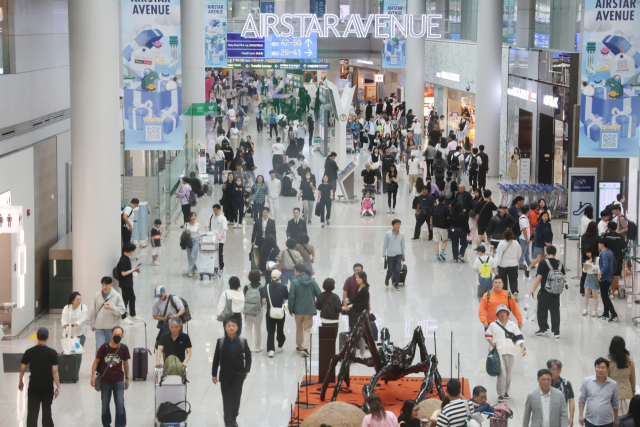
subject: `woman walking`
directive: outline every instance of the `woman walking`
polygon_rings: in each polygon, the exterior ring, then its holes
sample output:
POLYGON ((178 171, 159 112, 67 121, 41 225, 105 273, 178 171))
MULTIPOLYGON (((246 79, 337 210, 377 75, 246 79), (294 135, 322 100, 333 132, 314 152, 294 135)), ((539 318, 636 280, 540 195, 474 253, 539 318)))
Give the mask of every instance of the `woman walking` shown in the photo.
POLYGON ((234 178, 233 173, 229 172, 227 177, 227 181, 223 184, 222 189, 222 196, 220 202, 223 208, 223 213, 225 217, 229 219, 228 225, 234 225, 233 212, 233 194, 234 178))
POLYGON ((277 257, 280 251, 279 247, 277 246, 276 237, 275 235, 267 235, 265 240, 260 248, 260 270, 265 278, 265 284, 269 284, 271 280, 271 272, 275 267, 277 263, 277 257))
MULTIPOLYGON (((583 265, 588 259, 586 255, 587 250, 597 248, 599 239, 597 225, 595 222, 590 222, 587 226, 580 238, 581 256, 581 261, 583 265)), ((580 284, 580 294, 584 296, 585 294, 585 285, 588 274, 583 268, 580 284)), ((597 259, 597 250, 591 254, 597 259)), ((597 294, 595 304, 598 305, 597 294)), ((599 287, 595 287, 596 291, 600 288, 599 287)), ((596 262, 596 268, 599 263, 596 262)))
POLYGON ((281 272, 275 269, 271 274, 271 283, 265 287, 266 291, 263 290, 263 302, 267 307, 266 315, 267 345, 268 357, 273 358, 275 354, 276 348, 273 339, 277 339, 278 346, 276 351, 281 354, 286 337, 284 333, 284 327, 286 315, 286 311, 283 306, 288 297, 288 290, 286 286, 280 282, 281 276, 281 272), (272 308, 276 310, 281 313, 271 312, 272 308))
POLYGON ((179 196, 182 210, 183 214, 183 218, 185 223, 189 221, 189 214, 191 210, 191 206, 189 200, 190 194, 192 190, 191 186, 189 183, 189 177, 185 175, 181 178, 182 186, 179 192, 175 192, 174 194, 179 196))
POLYGON ((309 242, 309 237, 305 232, 299 236, 299 240, 296 245, 295 250, 299 252, 303 259, 303 264, 309 276, 313 276, 313 264, 315 260, 315 251, 313 246, 309 242))
POLYGON ((262 290, 264 286, 260 282, 261 274, 259 270, 253 270, 248 273, 249 284, 244 287, 243 292, 245 301, 243 311, 246 330, 247 343, 253 347, 253 352, 258 353, 262 351, 261 329, 262 321, 262 290), (251 339, 255 336, 255 342, 251 339))
POLYGON ((241 177, 236 178, 232 193, 232 201, 233 209, 232 224, 237 218, 237 222, 234 224, 234 228, 238 228, 242 227, 243 220, 244 214, 244 187, 241 177))
POLYGON ((185 224, 184 229, 187 234, 191 239, 191 247, 187 246, 188 270, 188 277, 192 277, 197 270, 197 266, 196 264, 198 256, 199 248, 199 244, 200 224, 196 222, 197 216, 195 212, 191 212, 190 215, 189 222, 185 224))
POLYGON ((433 175, 433 163, 434 163, 437 150, 436 150, 435 146, 431 145, 432 144, 428 144, 423 154, 425 158, 426 163, 425 172, 425 178, 430 179, 433 175))
POLYGON ((465 252, 468 244, 467 237, 470 231, 469 226, 469 218, 467 213, 463 209, 462 203, 456 203, 451 210, 451 227, 449 234, 452 244, 453 258, 455 262, 465 262, 465 252))
POLYGON ((251 199, 253 203, 253 210, 254 224, 260 216, 265 204, 265 199, 269 192, 268 188, 266 184, 262 175, 258 175, 251 189, 251 199))
POLYGON ((546 258, 545 249, 552 244, 553 236, 552 228, 551 227, 549 213, 546 211, 541 211, 535 230, 535 250, 534 254, 536 258, 529 267, 531 271, 535 266, 546 258))
POLYGON ((375 394, 370 394, 365 400, 365 402, 369 408, 368 415, 365 416, 362 422, 362 427, 398 427, 398 420, 394 413, 390 411, 386 411, 379 396, 375 394))
POLYGON ((298 201, 300 201, 302 197, 303 205, 304 217, 310 225, 312 223, 313 209, 313 205, 315 201, 315 194, 316 188, 313 181, 311 179, 311 173, 308 169, 301 181, 298 197, 298 201))
POLYGON ((237 127, 235 121, 231 121, 230 126, 228 133, 229 138, 231 146, 235 151, 238 147, 238 143, 240 132, 237 127))
POLYGON ((599 301, 598 296, 598 291, 600 286, 600 282, 598 277, 599 267, 599 259, 597 250, 593 247, 583 247, 583 253, 585 257, 583 261, 582 276, 585 277, 584 284, 584 308, 582 312, 583 317, 588 315, 589 302, 593 294, 594 306, 592 313, 592 317, 597 317, 597 310, 599 301))
POLYGON ((321 228, 325 228, 325 210, 326 212, 326 224, 330 225, 329 221, 331 214, 331 210, 333 197, 333 189, 329 182, 328 176, 324 175, 322 179, 322 183, 318 187, 318 203, 316 209, 320 211, 321 228))
POLYGON ((388 197, 388 209, 387 213, 395 213, 396 200, 397 196, 398 188, 398 172, 394 163, 389 166, 389 170, 386 176, 386 180, 388 197), (391 202, 393 198, 393 203, 391 202))
POLYGON ((244 306, 245 300, 243 292, 240 291, 240 281, 238 277, 232 276, 229 280, 229 289, 225 291, 221 294, 217 308, 217 317, 219 318, 224 314, 227 300, 231 300, 233 315, 232 317, 236 319, 238 323, 238 328, 237 335, 240 335, 242 328, 242 314, 244 310, 244 306))
MULTIPOLYGON (((69 297, 68 304, 64 306, 61 317, 61 321, 63 332, 63 337, 68 336, 70 337, 75 336, 79 341, 80 345, 84 347, 86 336, 87 326, 86 322, 88 318, 88 309, 86 305, 82 304, 81 294, 78 292, 72 292, 69 297)), ((78 372, 82 361, 82 354, 78 354, 78 372)))
POLYGON ((618 415, 620 416, 629 413, 629 405, 631 398, 635 395, 636 387, 635 367, 633 359, 626 347, 624 339, 619 336, 614 336, 610 342, 608 359, 610 360, 609 365, 609 377, 617 382, 618 392, 618 400, 619 404, 618 415))
POLYGON ((315 304, 316 309, 320 311, 320 315, 322 326, 332 326, 338 329, 339 323, 339 318, 342 312, 342 305, 339 296, 332 292, 335 290, 335 281, 330 278, 324 279, 323 286, 324 292, 318 296, 315 304))
POLYGON ((497 267, 497 273, 503 280, 506 289, 511 291, 515 298, 518 299, 518 262, 522 254, 522 249, 518 242, 514 242, 514 233, 510 229, 506 229, 503 234, 504 240, 500 241, 496 250, 494 262, 497 267))
MULTIPOLYGON (((362 271, 356 273, 355 279, 358 287, 354 297, 348 305, 342 310, 347 311, 349 318, 349 324, 351 329, 353 329, 363 311, 367 311, 368 314, 370 310, 370 301, 369 286, 366 273, 362 271)), ((358 345, 360 349, 360 356, 364 358, 365 352, 365 343, 363 339, 360 339, 358 345)))

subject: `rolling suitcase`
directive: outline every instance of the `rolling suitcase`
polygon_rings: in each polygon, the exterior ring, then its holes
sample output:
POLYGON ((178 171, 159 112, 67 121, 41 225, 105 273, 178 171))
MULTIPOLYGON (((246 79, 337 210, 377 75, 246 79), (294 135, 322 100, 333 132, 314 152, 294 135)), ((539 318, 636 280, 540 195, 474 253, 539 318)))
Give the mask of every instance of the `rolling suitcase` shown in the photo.
POLYGON ((145 333, 145 347, 134 348, 133 361, 133 366, 132 381, 141 380, 146 381, 148 373, 148 357, 149 351, 147 348, 147 339, 146 322, 144 323, 145 333))
POLYGON ((401 285, 405 286, 406 284, 406 278, 408 270, 407 265, 405 264, 403 264, 401 268, 401 270, 399 280, 399 285, 401 285))
POLYGON ((79 356, 76 354, 59 354, 58 357, 58 366, 59 378, 61 383, 76 383, 79 377, 78 373, 79 367, 79 356))

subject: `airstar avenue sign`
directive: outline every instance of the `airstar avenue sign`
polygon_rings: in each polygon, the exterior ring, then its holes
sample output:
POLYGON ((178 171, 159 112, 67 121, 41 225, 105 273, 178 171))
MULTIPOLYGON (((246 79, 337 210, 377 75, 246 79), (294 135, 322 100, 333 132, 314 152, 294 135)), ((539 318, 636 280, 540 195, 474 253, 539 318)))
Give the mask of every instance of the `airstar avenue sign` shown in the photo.
POLYGON ((272 34, 278 37, 290 37, 294 35, 293 21, 297 20, 300 30, 300 37, 307 37, 311 34, 316 34, 322 38, 328 38, 331 32, 335 37, 341 38, 353 35, 359 38, 365 38, 372 28, 374 38, 386 38, 405 37, 440 39, 442 35, 433 31, 440 26, 439 23, 442 18, 440 14, 407 15, 369 14, 365 20, 358 14, 350 15, 342 31, 338 30, 339 16, 332 14, 325 14, 321 23, 315 14, 283 14, 279 16, 271 13, 264 13, 259 15, 258 23, 250 14, 245 22, 241 35, 242 38, 253 38, 266 37, 272 34), (286 31, 278 31, 277 26, 285 27, 286 31))

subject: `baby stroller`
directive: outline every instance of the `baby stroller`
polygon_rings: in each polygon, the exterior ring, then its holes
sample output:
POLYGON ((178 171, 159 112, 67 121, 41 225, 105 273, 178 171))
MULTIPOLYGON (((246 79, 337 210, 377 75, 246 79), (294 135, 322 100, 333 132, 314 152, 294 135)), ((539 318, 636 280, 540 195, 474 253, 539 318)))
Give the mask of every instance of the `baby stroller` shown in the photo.
MULTIPOLYGON (((372 186, 365 186, 362 190, 361 211, 359 212, 362 212, 362 206, 364 202, 365 198, 365 194, 368 192, 370 193, 370 197, 373 210, 373 215, 376 215, 376 192, 374 187, 372 186)), ((364 216, 371 216, 371 214, 367 212, 364 216)))

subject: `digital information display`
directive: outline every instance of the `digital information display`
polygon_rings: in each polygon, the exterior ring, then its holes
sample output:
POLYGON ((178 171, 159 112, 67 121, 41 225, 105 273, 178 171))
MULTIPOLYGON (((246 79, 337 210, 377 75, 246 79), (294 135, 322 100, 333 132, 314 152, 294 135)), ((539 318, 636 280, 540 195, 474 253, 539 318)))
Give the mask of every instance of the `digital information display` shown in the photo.
POLYGON ((599 219, 600 217, 600 212, 608 205, 617 200, 617 195, 621 193, 621 182, 610 182, 598 181, 598 212, 595 213, 599 219))
POLYGON ((272 35, 265 38, 242 38, 240 33, 228 33, 227 46, 228 58, 253 58, 276 59, 317 59, 317 34, 310 34, 309 37, 277 37, 272 35))
POLYGON ((341 179, 348 174, 351 170, 355 168, 356 164, 354 162, 350 162, 344 170, 340 173, 338 178, 341 179))

